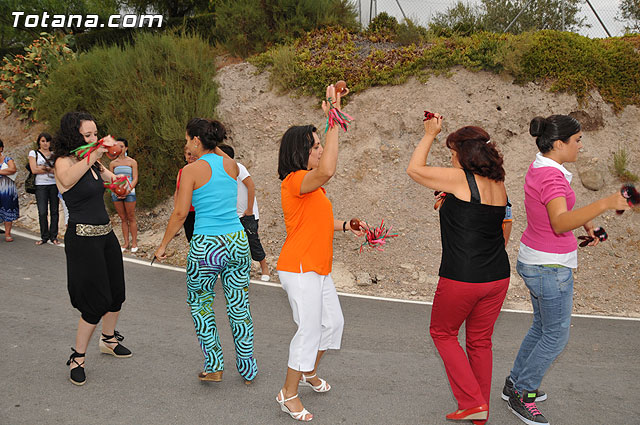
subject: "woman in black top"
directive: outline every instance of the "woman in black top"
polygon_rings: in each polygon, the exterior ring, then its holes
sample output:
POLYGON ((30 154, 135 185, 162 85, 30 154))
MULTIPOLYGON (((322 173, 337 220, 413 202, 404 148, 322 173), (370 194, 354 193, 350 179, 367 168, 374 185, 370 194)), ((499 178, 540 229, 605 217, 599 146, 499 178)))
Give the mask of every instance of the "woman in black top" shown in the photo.
MULTIPOLYGON (((98 140, 95 119, 90 114, 82 112, 70 112, 62 116, 60 130, 54 141, 55 173, 56 183, 69 210, 69 222, 65 237, 65 250, 67 261, 68 289, 72 305, 81 312, 77 331, 75 348, 67 363, 70 367, 70 381, 79 386, 86 382, 84 367, 84 357, 89 340, 99 321, 102 320, 102 337, 98 344, 101 352, 119 357, 129 357, 133 354, 118 342, 124 339, 115 329, 121 306, 125 299, 125 286, 122 256, 119 243, 113 232, 103 199, 104 190, 103 181, 111 181, 115 176, 98 161, 107 150, 102 146, 92 152, 88 158, 79 159, 70 152, 80 146, 98 140)), ((103 144, 109 146, 117 144, 109 135, 103 144)))
POLYGON ((434 118, 425 121, 425 134, 413 154, 406 172, 421 185, 447 194, 439 210, 441 227, 442 257, 439 274, 440 278, 432 307, 430 334, 443 360, 452 391, 458 403, 458 410, 446 415, 447 419, 472 420, 474 424, 483 424, 488 417, 492 367, 492 333, 509 285, 510 270, 502 227, 507 204, 502 158, 484 130, 478 127, 464 127, 448 136, 446 144, 452 154, 452 167, 445 168, 426 165, 428 153, 435 138, 441 130, 442 118, 438 113, 434 118), (458 342, 458 332, 462 322, 466 322, 466 354, 458 342))

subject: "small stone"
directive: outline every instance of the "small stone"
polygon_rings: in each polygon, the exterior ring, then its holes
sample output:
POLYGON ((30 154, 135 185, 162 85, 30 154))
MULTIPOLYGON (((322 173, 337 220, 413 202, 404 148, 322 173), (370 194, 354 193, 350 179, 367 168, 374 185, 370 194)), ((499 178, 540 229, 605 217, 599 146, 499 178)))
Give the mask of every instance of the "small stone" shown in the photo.
POLYGON ((362 271, 359 271, 355 273, 356 285, 361 286, 369 286, 373 283, 370 275, 366 272, 362 271))

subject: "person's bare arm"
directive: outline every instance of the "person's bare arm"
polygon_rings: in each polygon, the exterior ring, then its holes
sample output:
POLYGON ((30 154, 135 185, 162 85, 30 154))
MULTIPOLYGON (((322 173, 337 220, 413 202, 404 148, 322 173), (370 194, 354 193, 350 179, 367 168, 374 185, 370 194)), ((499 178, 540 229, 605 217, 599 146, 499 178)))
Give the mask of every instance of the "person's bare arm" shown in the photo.
POLYGON ((247 208, 242 215, 248 216, 246 215, 254 215, 253 209, 254 205, 255 195, 255 185, 250 175, 241 181, 247 188, 247 208))
POLYGON ((157 259, 162 260, 166 258, 165 252, 168 245, 183 224, 188 214, 191 204, 195 181, 195 174, 194 169, 188 166, 184 168, 181 176, 180 185, 174 209, 170 217, 162 240, 154 255, 157 259))
POLYGON ((464 171, 460 169, 451 167, 435 167, 427 165, 427 161, 429 153, 436 136, 440 133, 442 124, 442 118, 440 114, 435 114, 434 118, 424 121, 425 134, 416 147, 410 159, 406 172, 416 182, 426 187, 443 192, 450 193, 458 193, 460 187, 464 185, 465 181, 464 171))
POLYGON ((34 151, 36 153, 36 157, 29 156, 28 160, 29 164, 32 174, 47 174, 47 172, 44 166, 41 166, 37 165, 37 157, 38 153, 34 151))
POLYGON ((507 221, 503 222, 503 234, 505 242, 505 247, 507 246, 512 229, 512 221, 507 221))
POLYGON ((138 162, 133 159, 131 159, 132 163, 132 178, 131 185, 132 191, 137 185, 139 176, 138 171, 138 162))
POLYGON ((15 163, 13 159, 11 159, 7 161, 7 168, 0 170, 0 175, 9 175, 14 174, 17 170, 15 163))
POLYGON ((551 225, 555 233, 559 234, 571 231, 586 224, 607 210, 626 210, 631 208, 628 204, 626 199, 618 191, 607 197, 601 199, 581 208, 569 211, 567 208, 565 197, 557 197, 548 202, 546 206, 551 225))
MULTIPOLYGON (((339 126, 334 124, 334 127, 329 129, 326 134, 324 149, 317 168, 315 168, 307 173, 303 178, 300 190, 300 194, 310 193, 322 186, 332 178, 335 173, 337 165, 338 153, 339 126)), ((340 103, 341 95, 336 93, 334 85, 329 85, 326 90, 326 98, 336 99, 334 107, 340 109, 340 103)), ((327 101, 323 101, 322 106, 325 116, 329 113, 330 107, 327 101)))

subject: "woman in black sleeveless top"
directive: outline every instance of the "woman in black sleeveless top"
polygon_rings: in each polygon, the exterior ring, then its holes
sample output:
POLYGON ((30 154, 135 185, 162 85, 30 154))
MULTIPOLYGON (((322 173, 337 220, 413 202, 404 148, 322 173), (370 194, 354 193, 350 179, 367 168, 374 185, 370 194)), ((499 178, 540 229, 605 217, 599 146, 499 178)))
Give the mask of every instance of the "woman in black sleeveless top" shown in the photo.
MULTIPOLYGON (((56 183, 69 211, 69 221, 64 240, 67 260, 68 289, 72 305, 81 312, 77 331, 75 348, 67 363, 70 367, 70 381, 79 386, 86 382, 84 367, 84 357, 89 340, 99 321, 102 320, 102 337, 99 343, 100 352, 119 357, 129 357, 133 354, 118 342, 124 339, 115 329, 121 306, 125 299, 125 286, 122 256, 119 243, 113 232, 103 199, 104 189, 103 182, 116 177, 98 161, 107 150, 101 147, 92 152, 88 159, 78 159, 70 152, 80 146, 97 140, 97 129, 94 118, 90 114, 81 112, 68 112, 61 120, 60 130, 54 141, 55 173, 56 183)), ((115 140, 109 136, 105 140, 105 146, 115 145, 115 140)))
POLYGON ((413 153, 407 172, 413 180, 429 188, 446 193, 440 211, 442 258, 439 273, 440 278, 433 303, 430 327, 430 334, 443 360, 452 391, 458 403, 458 410, 445 416, 447 419, 472 420, 474 424, 484 424, 488 417, 492 368, 492 333, 509 285, 510 269, 503 232, 503 225, 507 204, 507 196, 504 184, 503 160, 486 132, 478 127, 464 127, 448 136, 446 144, 452 155, 452 168, 425 166, 430 148, 442 125, 442 117, 436 113, 434 118, 425 121, 425 135, 413 153), (466 354, 457 340, 459 328, 466 321, 466 354))

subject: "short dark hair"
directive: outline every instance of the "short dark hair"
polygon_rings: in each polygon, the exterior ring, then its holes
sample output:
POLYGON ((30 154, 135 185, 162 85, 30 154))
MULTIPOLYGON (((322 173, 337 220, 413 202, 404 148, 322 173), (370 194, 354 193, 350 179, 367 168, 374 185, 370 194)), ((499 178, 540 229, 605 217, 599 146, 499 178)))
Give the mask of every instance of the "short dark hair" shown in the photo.
POLYGON ((480 176, 486 177, 495 181, 504 181, 505 177, 505 171, 503 167, 503 158, 496 148, 494 144, 490 142, 490 136, 484 129, 474 126, 465 126, 450 134, 446 140, 446 146, 456 152, 462 168, 480 176))
POLYGON ((3 148, 4 148, 4 144, 2 140, 0 138, 0 147, 3 148))
POLYGON ((127 139, 123 138, 117 138, 116 141, 118 142, 122 142, 125 146, 126 147, 128 148, 128 143, 127 139))
POLYGON ((311 150, 314 144, 314 139, 313 134, 317 129, 312 125, 307 125, 303 126, 291 126, 284 134, 280 144, 279 153, 278 174, 280 180, 284 180, 288 174, 295 171, 307 169, 309 156, 311 150))
POLYGON ((581 131, 581 125, 579 121, 568 115, 561 115, 552 115, 546 118, 538 116, 532 119, 529 131, 532 136, 536 138, 536 144, 541 153, 550 152, 553 148, 553 143, 558 140, 568 143, 570 137, 581 131))
POLYGON ((60 157, 71 156, 71 151, 85 144, 84 138, 80 133, 79 129, 84 121, 91 121, 95 122, 95 118, 87 112, 73 111, 65 114, 61 119, 60 124, 60 128, 56 134, 53 145, 54 145, 52 162, 55 162, 56 159, 60 157))
POLYGON ((222 123, 216 120, 212 120, 201 118, 192 118, 188 123, 186 129, 188 136, 192 138, 198 137, 206 150, 212 150, 221 144, 226 138, 226 130, 222 123))
POLYGON ((43 137, 49 142, 53 141, 52 140, 52 136, 49 133, 45 132, 41 132, 38 136, 36 140, 36 148, 39 149, 40 149, 40 141, 43 137))
POLYGON ((234 150, 230 145, 225 144, 221 144, 217 146, 220 149, 231 158, 233 159, 235 155, 235 151, 234 150))

